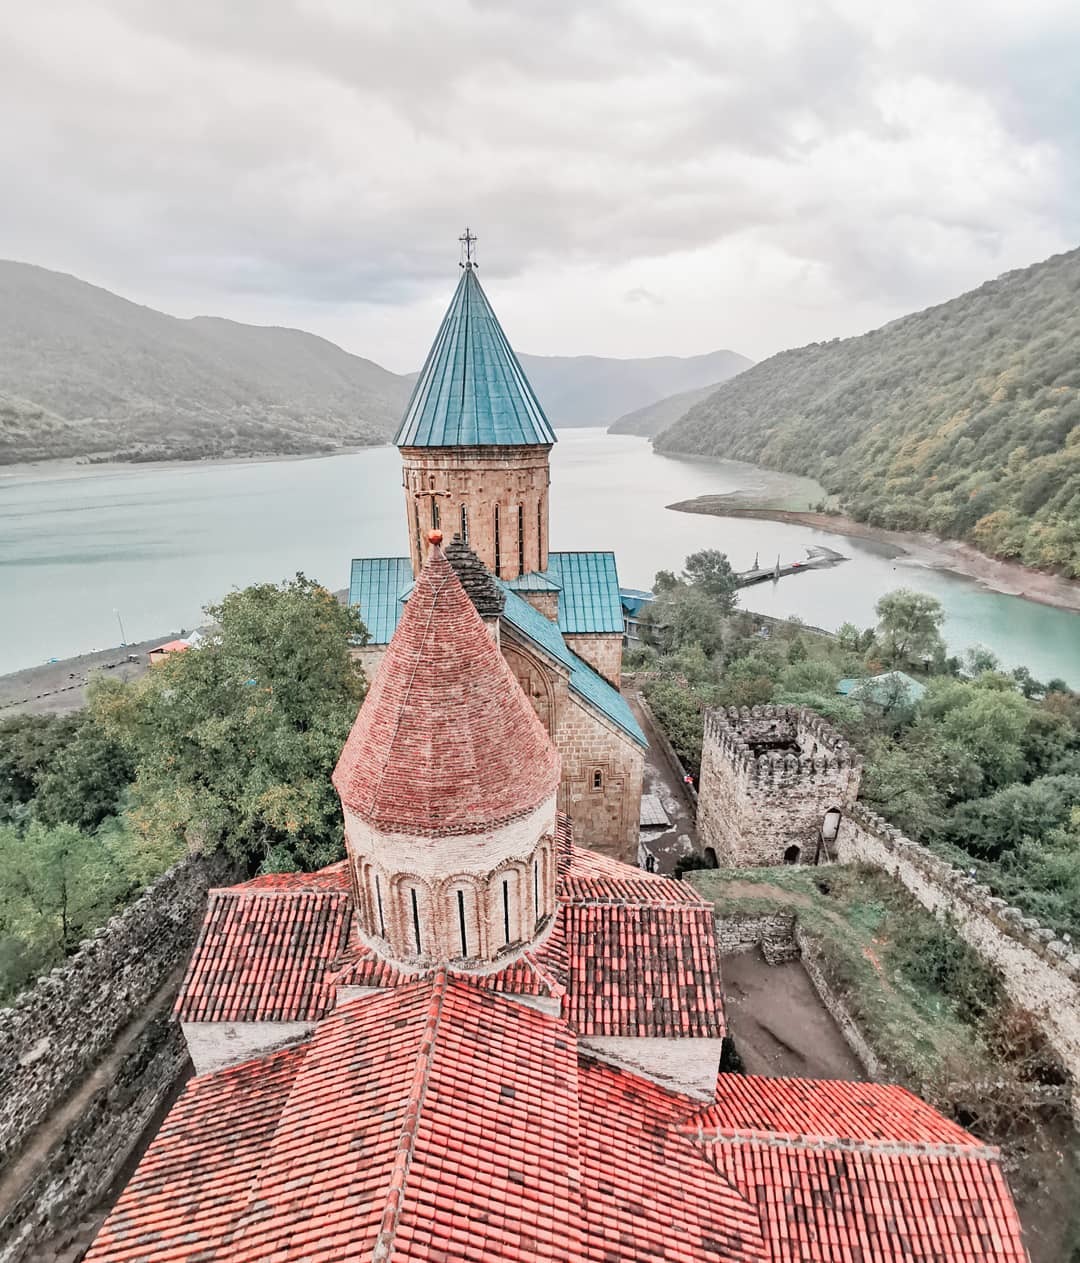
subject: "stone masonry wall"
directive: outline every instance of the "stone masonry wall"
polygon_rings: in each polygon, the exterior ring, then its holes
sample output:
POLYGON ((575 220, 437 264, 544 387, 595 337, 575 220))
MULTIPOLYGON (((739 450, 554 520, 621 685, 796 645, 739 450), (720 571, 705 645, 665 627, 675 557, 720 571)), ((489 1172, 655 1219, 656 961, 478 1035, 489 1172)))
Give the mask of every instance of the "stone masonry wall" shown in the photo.
POLYGON ((798 848, 798 860, 812 857, 825 813, 833 807, 845 811, 855 802, 861 775, 861 761, 836 731, 810 710, 772 705, 711 710, 706 713, 699 789, 698 826, 701 848, 712 847, 722 865, 774 865, 784 862, 789 848, 798 848))
POLYGON ((78 952, 19 996, 10 1007, 0 1011, 0 1164, 17 1152, 33 1128, 72 1091, 180 963, 194 941, 209 886, 228 879, 232 868, 222 856, 185 858, 79 947, 78 952))
POLYGON ((164 1012, 152 1018, 111 1079, 97 1090, 13 1204, 0 1212, 0 1263, 16 1263, 25 1256, 43 1258, 42 1249, 61 1251, 67 1246, 66 1236, 81 1233, 83 1216, 92 1215, 158 1112, 189 1066, 187 1050, 180 1027, 164 1012))
POLYGON ((616 689, 620 688, 623 646, 621 633, 613 634, 565 634, 564 639, 570 650, 587 663, 616 689))
MULTIPOLYGON (((893 875, 925 906, 937 915, 951 917, 958 933, 990 964, 1000 972, 1007 993, 1016 1005, 1035 1014, 1047 1039, 1068 1070, 1075 1084, 1080 1084, 1080 954, 1074 948, 955 867, 909 839, 877 815, 856 804, 841 823, 836 859, 840 862, 870 864, 893 875)), ((1073 1098, 1074 1111, 1080 1118, 1080 1091, 1073 1098)))
POLYGON ((409 544, 414 573, 418 573, 429 552, 428 531, 437 526, 448 540, 458 533, 493 573, 504 579, 548 568, 548 446, 501 446, 469 448, 401 448, 409 544), (498 511, 498 565, 496 555, 496 506, 498 511), (462 530, 462 507, 466 515, 466 530, 462 530))
POLYGON ((718 949, 721 956, 734 955, 760 947, 768 964, 773 965, 799 958, 799 951, 795 939, 796 913, 776 912, 772 913, 726 913, 715 918, 718 949))

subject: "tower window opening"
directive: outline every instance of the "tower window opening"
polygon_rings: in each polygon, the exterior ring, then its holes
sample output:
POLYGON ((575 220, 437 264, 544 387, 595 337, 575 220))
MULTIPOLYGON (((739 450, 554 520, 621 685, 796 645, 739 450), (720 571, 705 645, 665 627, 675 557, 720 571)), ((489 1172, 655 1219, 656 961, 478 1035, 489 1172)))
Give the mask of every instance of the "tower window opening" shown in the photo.
POLYGON ((419 912, 417 891, 414 887, 410 891, 415 952, 420 955, 421 949, 421 936, 419 912))
POLYGON ((525 560, 524 516, 524 507, 520 504, 517 511, 518 543, 518 566, 520 575, 526 572, 525 560))
POLYGON ((467 933, 465 907, 465 898, 463 890, 457 890, 457 900, 461 953, 463 958, 468 957, 467 933))
POLYGON ((540 889, 540 867, 538 859, 534 859, 533 864, 535 920, 539 922, 541 914, 540 889))
POLYGON ((431 498, 431 523, 432 529, 439 529, 440 525, 440 513, 438 504, 436 499, 433 495, 431 498))
POLYGON ((381 893, 381 885, 379 875, 375 874, 375 887, 376 899, 380 930, 380 935, 384 940, 386 937, 386 932, 383 907, 383 903, 381 893))
POLYGON ((501 577, 501 551, 500 528, 500 514, 499 505, 494 506, 494 572, 497 577, 501 577))
POLYGON ((537 505, 537 563, 538 569, 543 569, 543 560, 544 556, 543 547, 543 499, 542 495, 538 498, 537 505))
POLYGON ((469 541, 468 532, 468 513, 466 504, 462 504, 460 510, 460 531, 462 542, 467 545, 469 541))
POLYGON ((418 501, 414 503, 414 509, 416 540, 418 557, 422 563, 423 555, 422 532, 420 517, 419 505, 418 501))
POLYGON ((603 788, 603 771, 597 768, 593 773, 593 790, 599 790, 603 788))
POLYGON ((510 927, 510 902, 509 879, 504 878, 502 883, 503 905, 504 937, 504 945, 509 945, 511 940, 510 927))

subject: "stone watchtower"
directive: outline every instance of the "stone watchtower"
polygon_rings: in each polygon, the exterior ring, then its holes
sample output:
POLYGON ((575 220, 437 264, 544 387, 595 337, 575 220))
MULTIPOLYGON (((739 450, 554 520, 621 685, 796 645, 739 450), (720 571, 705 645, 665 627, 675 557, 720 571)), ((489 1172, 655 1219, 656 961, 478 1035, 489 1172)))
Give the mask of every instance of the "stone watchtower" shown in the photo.
POLYGON ((401 452, 412 567, 418 575, 428 551, 428 530, 442 530, 448 538, 458 534, 498 578, 509 579, 548 568, 549 454, 556 437, 481 287, 471 255, 471 238, 467 238, 463 274, 418 380, 395 441, 401 452))
POLYGON ((379 953, 407 965, 422 966, 453 961, 456 968, 490 969, 524 952, 549 926, 556 907, 556 799, 562 766, 557 752, 441 548, 440 532, 428 536, 429 552, 373 684, 346 743, 333 776, 344 809, 346 843, 360 932, 379 953))
POLYGON ((736 865, 773 865, 814 860, 826 812, 837 810, 843 814, 856 802, 861 776, 861 758, 851 750, 837 731, 809 709, 768 705, 706 711, 699 791, 698 826, 701 847, 714 850, 718 863, 736 865))

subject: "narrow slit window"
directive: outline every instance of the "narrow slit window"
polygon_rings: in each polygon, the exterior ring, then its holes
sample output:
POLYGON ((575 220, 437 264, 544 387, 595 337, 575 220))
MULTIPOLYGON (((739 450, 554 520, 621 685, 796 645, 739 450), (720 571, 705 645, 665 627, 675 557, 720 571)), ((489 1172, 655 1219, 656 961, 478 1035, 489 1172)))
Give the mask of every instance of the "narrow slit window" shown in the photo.
POLYGON ((375 876, 375 889, 380 931, 380 936, 385 939, 386 933, 380 880, 377 874, 375 876))
POLYGON ((540 888, 539 860, 534 858, 533 865, 534 891, 534 896, 535 918, 538 923, 541 915, 540 888))
POLYGON ((462 542, 468 545, 468 515, 467 506, 462 504, 460 511, 460 531, 462 542))
POLYGON ((415 951, 419 954, 421 951, 421 936, 419 912, 417 890, 414 888, 410 890, 414 940, 415 951))
POLYGON ((439 529, 440 525, 440 510, 436 499, 433 495, 431 498, 431 523, 432 529, 439 529))
POLYGON ((497 577, 501 577, 501 551, 500 528, 500 516, 499 505, 494 506, 494 572, 497 577))
POLYGON ((423 557, 422 534, 419 506, 419 502, 415 500, 414 505, 415 529, 418 556, 422 563, 423 557))
POLYGON ((599 790, 603 788, 603 773, 599 768, 593 771, 593 790, 599 790))
POLYGON ((508 945, 511 941, 510 932, 510 903, 509 880, 504 878, 502 883, 503 905, 504 935, 504 944, 508 945))
POLYGON ((468 949, 464 892, 460 890, 457 893, 457 902, 459 926, 461 951, 461 956, 464 958, 468 956, 468 949))
POLYGON ((537 506, 537 563, 538 569, 543 569, 543 560, 544 556, 543 547, 543 500, 542 496, 538 499, 537 506))
POLYGON ((525 564, 524 509, 522 505, 519 505, 517 513, 518 541, 518 565, 520 574, 524 574, 526 569, 525 564))

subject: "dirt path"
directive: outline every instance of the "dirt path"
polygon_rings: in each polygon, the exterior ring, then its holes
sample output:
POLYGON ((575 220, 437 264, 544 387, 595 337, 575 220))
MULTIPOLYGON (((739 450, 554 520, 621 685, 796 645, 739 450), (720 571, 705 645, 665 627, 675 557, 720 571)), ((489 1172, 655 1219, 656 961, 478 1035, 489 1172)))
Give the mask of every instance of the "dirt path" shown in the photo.
POLYGON ((866 1076, 798 961, 769 966, 758 949, 723 958, 721 966, 727 1022, 748 1074, 863 1080, 866 1076))
POLYGON ((640 698, 635 690, 628 690, 624 696, 650 742, 644 756, 643 793, 657 795, 671 823, 671 827, 664 831, 650 830, 642 834, 642 845, 656 861, 656 871, 671 876, 678 859, 697 848, 697 836, 694 812, 685 789, 664 757, 655 729, 641 705, 640 698))
POLYGON ((946 570, 974 580, 990 590, 1006 595, 1016 596, 1058 608, 1080 612, 1080 582, 988 556, 962 541, 943 540, 926 533, 892 531, 862 523, 843 515, 781 509, 757 508, 734 504, 726 496, 704 496, 666 506, 676 511, 709 515, 760 519, 810 527, 840 536, 873 540, 895 549, 893 556, 905 555, 931 568, 946 570))

